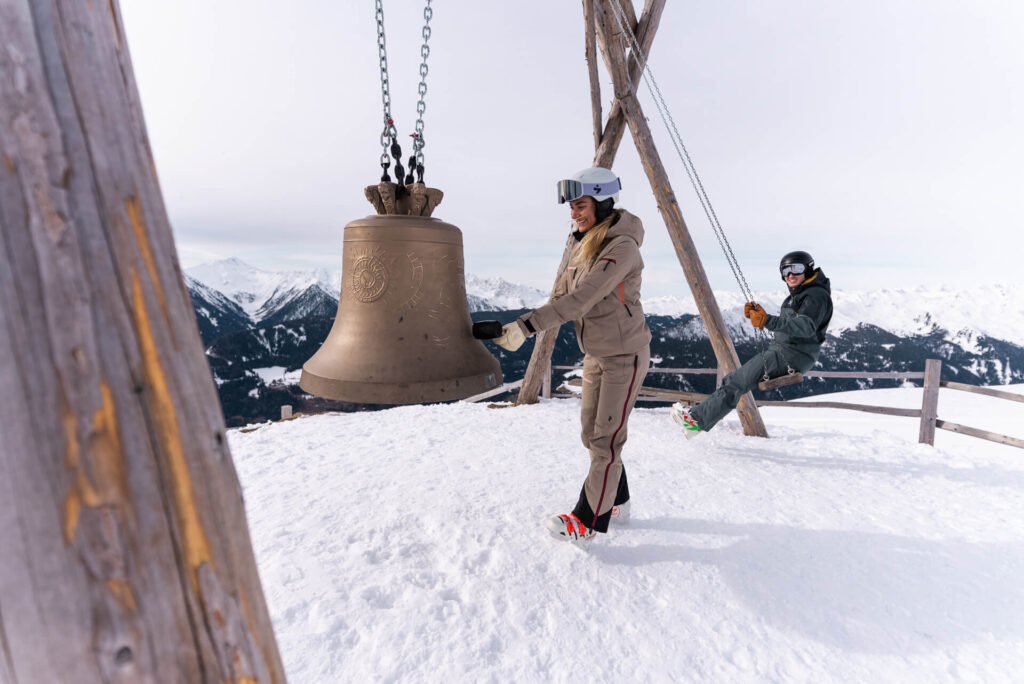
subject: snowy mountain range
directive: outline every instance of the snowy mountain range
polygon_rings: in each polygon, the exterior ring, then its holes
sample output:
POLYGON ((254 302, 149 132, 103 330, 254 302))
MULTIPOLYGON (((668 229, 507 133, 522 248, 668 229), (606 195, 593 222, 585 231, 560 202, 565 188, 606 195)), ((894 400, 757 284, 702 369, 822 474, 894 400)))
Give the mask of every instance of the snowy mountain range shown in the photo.
MULTIPOLYGON (((338 294, 341 290, 341 271, 320 270, 312 271, 271 271, 257 268, 234 258, 199 265, 186 270, 186 281, 194 302, 204 340, 209 341, 212 336, 236 330, 314 316, 335 316, 338 304, 338 294)), ((486 279, 467 274, 466 281, 468 305, 471 312, 532 308, 546 301, 547 294, 535 288, 511 283, 501 279, 486 279)))
MULTIPOLYGON (((272 415, 281 404, 293 404, 305 411, 344 407, 313 404, 297 387, 299 370, 328 334, 336 314, 341 283, 341 272, 321 271, 278 272, 255 268, 235 258, 186 269, 186 280, 228 424, 240 424, 272 415)), ((975 384, 1006 384, 1024 381, 1024 314, 1019 303, 1024 300, 1024 287, 995 285, 970 289, 925 288, 863 292, 840 291, 833 293, 835 312, 820 362, 823 369, 846 371, 921 371, 927 358, 943 359, 943 378, 975 384)), ((716 364, 703 322, 691 296, 650 298, 643 302, 652 334, 652 364, 664 367, 713 368, 716 364)), ((548 294, 536 288, 467 275, 467 298, 472 317, 507 320, 546 301, 548 294)), ((715 292, 716 297, 741 360, 758 353, 759 345, 742 313, 743 297, 737 292, 715 292)), ((892 386, 894 381, 830 380, 818 378, 779 391, 787 398, 830 391, 892 386)), ((521 378, 532 350, 532 339, 514 354, 489 344, 489 350, 499 359, 506 381, 521 378)), ((662 375, 650 375, 645 383, 672 389, 705 392, 711 376, 662 375)), ((580 355, 570 324, 559 336, 552 359, 555 365, 578 363, 580 355)), ((755 293, 755 297, 770 311, 779 309, 784 292, 755 293)))
MULTIPOLYGON (((954 342, 971 345, 981 336, 1007 340, 1024 340, 1024 287, 1017 285, 992 285, 966 289, 935 288, 885 289, 874 291, 838 291, 833 294, 835 312, 829 331, 836 334, 868 324, 901 336, 930 333, 937 327, 949 332, 954 342)), ((210 305, 197 307, 197 314, 222 332, 245 327, 265 325, 316 315, 335 316, 341 284, 341 272, 323 269, 314 271, 271 271, 257 268, 233 258, 198 265, 185 271, 192 298, 210 305)), ((497 279, 485 279, 468 274, 465 281, 470 312, 519 310, 538 306, 547 300, 547 293, 537 288, 497 279)), ((745 298, 737 291, 715 291, 715 295, 731 333, 739 338, 752 337, 752 329, 741 314, 745 298)), ((649 315, 680 317, 699 313, 691 295, 644 299, 644 310, 649 315)), ((770 311, 777 311, 785 294, 781 287, 778 291, 755 293, 755 298, 770 311)))

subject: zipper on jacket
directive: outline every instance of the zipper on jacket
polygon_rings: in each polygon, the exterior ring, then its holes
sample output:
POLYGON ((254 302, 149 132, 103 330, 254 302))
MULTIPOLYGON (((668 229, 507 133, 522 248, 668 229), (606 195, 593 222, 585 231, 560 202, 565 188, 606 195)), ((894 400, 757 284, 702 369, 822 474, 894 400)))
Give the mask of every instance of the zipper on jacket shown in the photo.
POLYGON ((619 290, 620 300, 624 306, 629 316, 632 317, 632 313, 628 306, 624 301, 623 290, 624 283, 620 282, 619 290))

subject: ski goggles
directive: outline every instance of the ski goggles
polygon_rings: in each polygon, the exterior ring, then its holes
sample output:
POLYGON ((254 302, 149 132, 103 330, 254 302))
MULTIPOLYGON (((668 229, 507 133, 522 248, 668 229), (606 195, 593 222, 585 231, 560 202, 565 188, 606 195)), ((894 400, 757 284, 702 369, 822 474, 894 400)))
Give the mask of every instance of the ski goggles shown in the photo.
POLYGON ((783 278, 787 277, 789 275, 794 274, 799 275, 805 273, 807 266, 801 263, 794 263, 792 264, 788 264, 780 267, 780 272, 783 278))
POLYGON ((621 191, 621 182, 617 177, 614 181, 607 183, 587 183, 570 179, 558 181, 557 186, 559 204, 573 201, 584 196, 613 195, 621 191))

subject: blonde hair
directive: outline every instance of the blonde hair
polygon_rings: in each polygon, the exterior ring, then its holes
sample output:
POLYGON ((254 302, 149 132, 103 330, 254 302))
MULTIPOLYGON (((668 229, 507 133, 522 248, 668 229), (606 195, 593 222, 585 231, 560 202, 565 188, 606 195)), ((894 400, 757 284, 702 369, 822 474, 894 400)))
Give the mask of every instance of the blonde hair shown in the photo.
POLYGON ((590 262, 594 260, 600 252, 604 245, 608 230, 619 217, 621 214, 621 209, 615 209, 602 221, 586 232, 583 241, 581 251, 582 258, 586 262, 590 262))

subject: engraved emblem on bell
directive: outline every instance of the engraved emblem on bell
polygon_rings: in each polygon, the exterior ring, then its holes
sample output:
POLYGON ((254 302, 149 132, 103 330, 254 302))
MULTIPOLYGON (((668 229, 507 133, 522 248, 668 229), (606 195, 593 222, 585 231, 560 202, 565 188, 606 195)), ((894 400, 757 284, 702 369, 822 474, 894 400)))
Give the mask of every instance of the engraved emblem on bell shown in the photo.
POLYGON ((343 293, 332 329, 318 351, 304 364, 300 384, 304 391, 326 398, 349 402, 383 404, 410 404, 460 399, 492 389, 502 382, 500 365, 479 340, 474 338, 465 287, 461 231, 455 226, 427 216, 384 214, 351 221, 344 229, 342 264, 343 293))
POLYGON ((357 258, 353 266, 353 271, 349 285, 354 296, 361 302, 370 303, 380 298, 387 290, 389 277, 387 268, 382 258, 374 253, 357 258))

